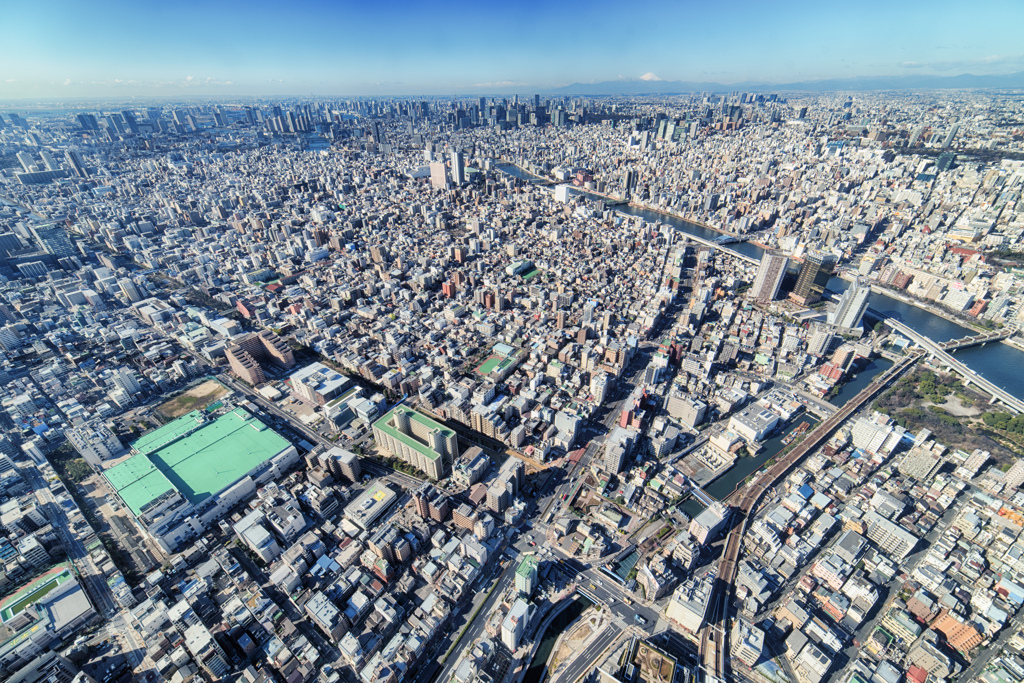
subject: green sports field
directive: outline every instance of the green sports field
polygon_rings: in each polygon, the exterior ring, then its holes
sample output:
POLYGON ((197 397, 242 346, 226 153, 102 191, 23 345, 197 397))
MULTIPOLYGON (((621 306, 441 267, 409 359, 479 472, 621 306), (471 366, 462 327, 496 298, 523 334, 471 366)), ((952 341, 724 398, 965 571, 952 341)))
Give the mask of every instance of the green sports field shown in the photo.
POLYGON ((476 370, 477 374, 484 376, 489 374, 500 365, 503 359, 501 356, 495 355, 490 355, 476 370))
POLYGON ((55 574, 50 574, 41 578, 42 583, 38 581, 30 583, 20 594, 11 597, 15 600, 6 604, 0 612, 0 620, 6 622, 24 610, 28 605, 41 599, 53 590, 71 578, 71 572, 65 568, 55 574))

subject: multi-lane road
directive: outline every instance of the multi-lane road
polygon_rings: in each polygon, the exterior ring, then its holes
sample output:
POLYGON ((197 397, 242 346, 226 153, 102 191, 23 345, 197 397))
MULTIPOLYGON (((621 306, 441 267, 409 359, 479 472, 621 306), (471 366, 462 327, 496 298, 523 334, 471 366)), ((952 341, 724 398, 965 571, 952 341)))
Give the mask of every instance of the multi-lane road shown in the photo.
POLYGON ((34 465, 22 468, 22 473, 27 475, 41 508, 45 511, 53 526, 60 534, 63 544, 79 573, 87 593, 100 613, 108 617, 115 613, 118 608, 102 573, 95 565, 86 548, 71 530, 70 523, 64 511, 56 500, 37 468, 34 465))
POLYGON ((450 680, 461 651, 483 634, 487 620, 500 597, 513 585, 519 560, 510 558, 510 554, 523 554, 536 551, 543 544, 545 533, 542 528, 536 527, 518 533, 518 538, 503 553, 504 557, 492 560, 492 567, 475 589, 476 593, 470 604, 460 608, 459 613, 453 616, 448 635, 441 639, 435 646, 436 656, 443 655, 457 639, 460 647, 452 652, 445 662, 423 667, 414 683, 426 683, 430 681, 446 681, 450 680), (499 566, 504 561, 505 567, 499 566))
POLYGON ((551 679, 551 683, 573 683, 592 671, 599 657, 622 633, 623 629, 612 621, 578 654, 572 660, 565 669, 558 671, 556 676, 551 679))

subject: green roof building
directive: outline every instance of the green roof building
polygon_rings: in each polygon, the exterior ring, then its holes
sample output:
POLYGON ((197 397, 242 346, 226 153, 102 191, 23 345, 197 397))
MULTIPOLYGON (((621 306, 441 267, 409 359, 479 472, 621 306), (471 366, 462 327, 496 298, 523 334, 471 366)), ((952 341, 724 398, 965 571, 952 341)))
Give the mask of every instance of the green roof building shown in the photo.
POLYGON ((518 593, 523 596, 528 597, 532 594, 537 584, 538 572, 538 561, 535 555, 526 555, 517 568, 515 578, 515 586, 518 593))
POLYGON ((413 409, 402 405, 398 405, 373 424, 374 437, 379 448, 412 465, 436 480, 443 479, 450 470, 452 462, 458 454, 458 443, 456 433, 440 423, 413 409))
POLYGON ((105 472, 105 476, 125 505, 159 545, 169 552, 187 539, 193 537, 232 506, 255 492, 256 485, 275 479, 298 460, 298 452, 289 442, 242 409, 237 408, 215 418, 202 411, 194 411, 144 436, 132 444, 132 457, 105 472))

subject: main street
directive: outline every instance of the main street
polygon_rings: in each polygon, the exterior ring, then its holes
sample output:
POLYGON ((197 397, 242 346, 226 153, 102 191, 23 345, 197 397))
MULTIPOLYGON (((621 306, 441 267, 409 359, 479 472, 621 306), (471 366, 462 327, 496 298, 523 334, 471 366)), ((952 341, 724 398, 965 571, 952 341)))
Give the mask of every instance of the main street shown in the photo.
POLYGON ((87 550, 71 529, 70 523, 64 511, 53 495, 37 468, 33 465, 22 467, 22 471, 31 484, 40 506, 45 512, 51 523, 60 535, 64 546, 78 571, 83 582, 83 586, 98 611, 108 617, 116 613, 118 607, 106 582, 103 574, 95 565, 87 550))
POLYGON ((439 654, 447 653, 453 643, 458 639, 459 646, 451 651, 438 672, 438 665, 423 667, 414 683, 426 683, 433 680, 443 683, 451 679, 461 651, 483 635, 487 620, 500 596, 513 585, 517 564, 515 560, 508 560, 505 568, 495 563, 492 576, 497 577, 481 586, 471 603, 460 610, 460 614, 452 620, 449 635, 439 641, 435 647, 435 652, 439 654), (494 586, 492 590, 486 586, 494 586))

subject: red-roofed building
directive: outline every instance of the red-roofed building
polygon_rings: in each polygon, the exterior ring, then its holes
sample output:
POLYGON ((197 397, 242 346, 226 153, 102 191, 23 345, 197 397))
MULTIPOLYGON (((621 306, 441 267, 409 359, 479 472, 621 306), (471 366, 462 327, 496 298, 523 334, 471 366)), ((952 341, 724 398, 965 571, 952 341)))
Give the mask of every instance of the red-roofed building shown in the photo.
POLYGON ((236 304, 236 307, 243 317, 247 319, 252 318, 256 313, 255 307, 247 301, 243 299, 239 299, 236 304))
POLYGON ((928 672, 920 667, 912 665, 908 670, 906 676, 908 683, 926 683, 928 676, 928 672))
POLYGON ((826 363, 819 369, 818 373, 823 377, 836 381, 842 378, 844 373, 841 367, 839 367, 831 363, 826 363))
POLYGON ((984 300, 979 300, 968 310, 967 314, 972 317, 976 317, 982 313, 986 309, 988 301, 984 300))

